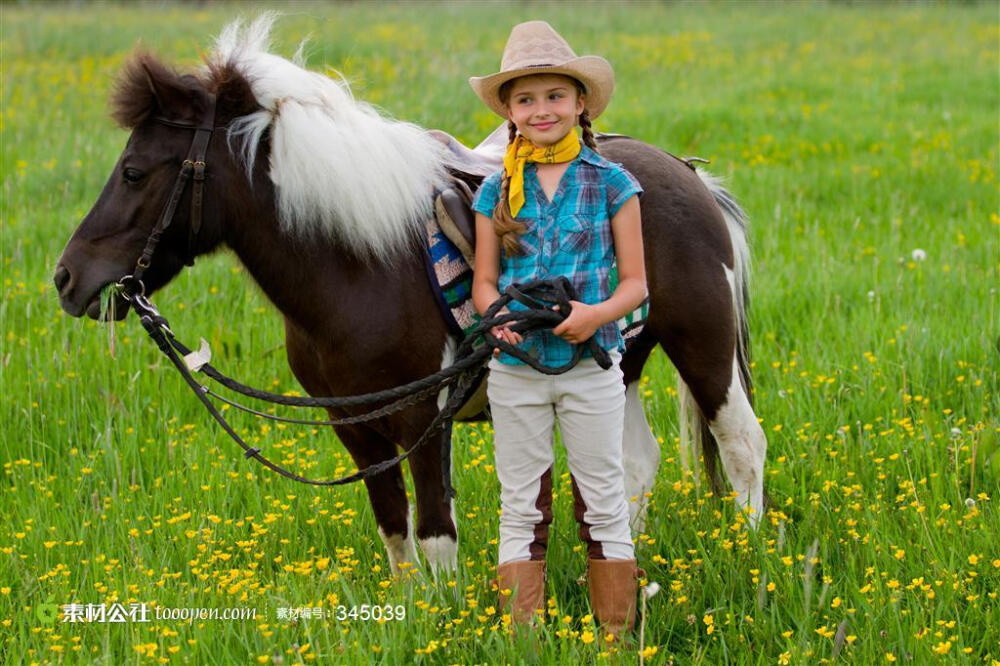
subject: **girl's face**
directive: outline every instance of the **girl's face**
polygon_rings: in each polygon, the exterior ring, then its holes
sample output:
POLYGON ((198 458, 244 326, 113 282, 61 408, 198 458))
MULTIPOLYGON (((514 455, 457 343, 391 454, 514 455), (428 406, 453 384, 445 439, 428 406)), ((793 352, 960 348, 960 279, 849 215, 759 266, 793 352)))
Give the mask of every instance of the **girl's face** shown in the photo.
POLYGON ((580 94, 573 79, 562 75, 543 74, 523 76, 512 81, 507 102, 509 120, 514 122, 520 134, 539 147, 555 144, 573 130, 585 104, 584 95, 580 94))

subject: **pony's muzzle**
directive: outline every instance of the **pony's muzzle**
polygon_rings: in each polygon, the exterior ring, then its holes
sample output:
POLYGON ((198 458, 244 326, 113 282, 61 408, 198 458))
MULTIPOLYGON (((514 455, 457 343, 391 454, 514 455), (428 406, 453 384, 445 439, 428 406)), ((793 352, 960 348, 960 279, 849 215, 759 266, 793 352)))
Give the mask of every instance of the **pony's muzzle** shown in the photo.
POLYGON ((70 272, 66 267, 59 263, 56 268, 53 279, 57 292, 61 295, 64 287, 67 285, 71 277, 70 272))

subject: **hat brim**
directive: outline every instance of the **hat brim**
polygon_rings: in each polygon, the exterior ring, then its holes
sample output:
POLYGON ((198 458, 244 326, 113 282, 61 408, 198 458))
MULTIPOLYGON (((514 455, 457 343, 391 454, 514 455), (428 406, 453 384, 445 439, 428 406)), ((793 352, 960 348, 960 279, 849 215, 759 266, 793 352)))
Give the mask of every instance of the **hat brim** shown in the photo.
POLYGON ((608 61, 598 56, 583 56, 558 65, 547 66, 533 66, 505 71, 482 77, 470 77, 469 82, 474 91, 487 106, 504 119, 508 118, 507 106, 500 99, 499 92, 502 85, 511 80, 525 76, 543 74, 559 74, 578 79, 586 89, 586 100, 585 107, 588 111, 591 119, 596 118, 605 109, 609 102, 614 89, 614 76, 613 69, 608 61))

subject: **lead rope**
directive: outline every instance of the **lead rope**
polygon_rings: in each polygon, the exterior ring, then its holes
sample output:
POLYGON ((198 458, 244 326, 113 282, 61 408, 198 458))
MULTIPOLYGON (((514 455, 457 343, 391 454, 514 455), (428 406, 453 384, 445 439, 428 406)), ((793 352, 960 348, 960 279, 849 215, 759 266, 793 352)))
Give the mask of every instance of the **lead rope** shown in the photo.
MULTIPOLYGON (((196 380, 183 357, 191 353, 190 349, 177 340, 165 319, 145 296, 141 281, 133 279, 126 284, 118 283, 119 290, 136 312, 145 330, 178 371, 212 417, 244 451, 244 458, 252 458, 284 477, 309 485, 326 486, 342 485, 372 477, 400 463, 425 444, 438 429, 442 434, 442 468, 446 499, 456 496, 450 480, 451 419, 467 400, 481 372, 496 348, 519 359, 544 374, 561 374, 574 367, 582 357, 584 345, 575 345, 572 360, 554 369, 543 365, 523 351, 489 334, 490 328, 504 324, 519 333, 556 326, 569 315, 575 294, 572 284, 565 277, 552 280, 541 280, 522 285, 512 285, 495 301, 457 349, 455 363, 432 375, 393 389, 355 396, 314 398, 287 396, 254 389, 226 376, 207 363, 196 369, 225 387, 249 397, 289 406, 344 408, 393 401, 366 414, 325 421, 293 419, 266 414, 224 398, 196 380), (448 391, 446 402, 419 439, 406 452, 344 477, 330 480, 309 479, 279 466, 260 454, 261 449, 248 445, 233 429, 208 397, 214 397, 241 410, 274 420, 309 425, 336 425, 369 421, 400 410, 427 398, 446 387, 448 391), (515 300, 528 308, 499 314, 501 310, 515 300), (545 302, 555 302, 560 310, 555 311, 545 302)), ((592 337, 585 343, 600 366, 606 370, 612 363, 608 354, 592 337)))

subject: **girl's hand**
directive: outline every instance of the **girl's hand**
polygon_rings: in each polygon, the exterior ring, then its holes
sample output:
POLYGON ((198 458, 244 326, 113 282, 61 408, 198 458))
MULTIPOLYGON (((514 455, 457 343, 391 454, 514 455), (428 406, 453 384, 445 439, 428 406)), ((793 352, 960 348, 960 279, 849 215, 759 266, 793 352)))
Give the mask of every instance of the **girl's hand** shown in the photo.
MULTIPOLYGON (((523 336, 512 330, 506 325, 500 325, 491 328, 490 333, 496 338, 503 340, 509 344, 514 345, 520 344, 523 340, 523 336)), ((492 355, 498 356, 501 350, 495 347, 492 355)), ((503 309, 497 314, 507 314, 509 310, 503 309)))
MULTIPOLYGON (((574 344, 580 344, 589 339, 600 326, 604 323, 601 319, 597 307, 577 301, 570 301, 572 308, 570 315, 553 330, 554 334, 574 344)), ((554 310, 558 311, 559 306, 554 306, 554 310)))

